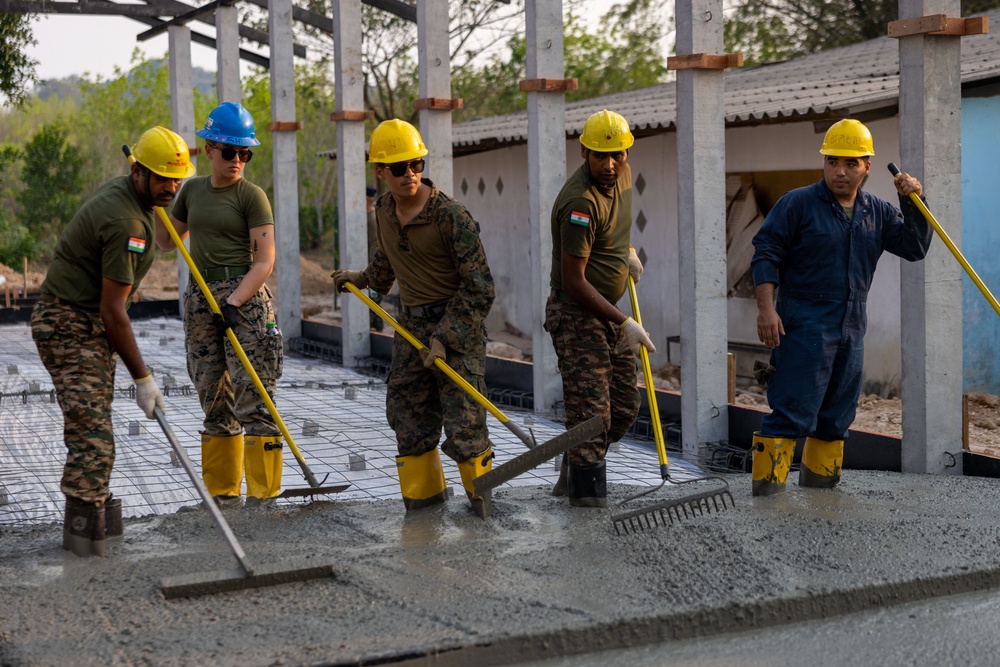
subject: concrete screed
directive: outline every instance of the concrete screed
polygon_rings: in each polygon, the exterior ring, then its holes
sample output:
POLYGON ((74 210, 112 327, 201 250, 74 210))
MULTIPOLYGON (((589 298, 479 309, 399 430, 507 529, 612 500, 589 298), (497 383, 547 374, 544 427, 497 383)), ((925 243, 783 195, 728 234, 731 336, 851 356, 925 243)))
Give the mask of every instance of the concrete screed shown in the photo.
MULTIPOLYGON (((737 503, 733 509, 626 536, 616 536, 612 523, 614 510, 573 509, 548 494, 548 479, 497 489, 492 517, 484 522, 473 514, 460 488, 446 505, 406 514, 398 497, 334 497, 283 503, 272 511, 227 510, 226 518, 254 566, 272 566, 293 559, 333 563, 334 577, 263 588, 168 601, 159 592, 164 577, 196 573, 236 574, 236 562, 207 511, 168 511, 126 516, 124 541, 106 559, 80 559, 61 549, 61 526, 58 522, 0 524, 0 665, 374 665, 502 665, 778 626, 971 591, 988 591, 1000 585, 998 485, 991 479, 846 471, 840 488, 830 491, 803 490, 791 484, 786 495, 751 499, 749 474, 727 474, 737 503)), ((612 504, 656 482, 654 475, 643 483, 610 483, 612 504)), ((697 489, 669 486, 638 502, 650 504, 697 489)), ((823 651, 801 636, 803 652, 823 651)), ((286 488, 301 481, 286 469, 286 488)), ((648 467, 656 473, 655 455, 647 451, 648 467)), ((626 467, 629 459, 617 459, 610 466, 626 467)), ((491 435, 503 428, 491 421, 491 435)))

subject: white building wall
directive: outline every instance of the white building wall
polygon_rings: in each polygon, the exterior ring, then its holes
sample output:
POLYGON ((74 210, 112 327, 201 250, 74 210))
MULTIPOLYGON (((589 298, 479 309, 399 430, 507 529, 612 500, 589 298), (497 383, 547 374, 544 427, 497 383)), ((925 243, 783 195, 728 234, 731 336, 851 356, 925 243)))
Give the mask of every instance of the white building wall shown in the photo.
MULTIPOLYGON (((464 204, 480 224, 482 237, 496 286, 497 298, 486 325, 492 330, 502 330, 508 323, 523 332, 531 332, 530 289, 530 258, 527 189, 527 149, 521 145, 455 158, 455 197, 464 204)), ((658 349, 651 361, 655 367, 667 361, 667 337, 680 334, 678 255, 676 135, 669 133, 639 138, 628 155, 633 175, 633 245, 645 256, 645 271, 637 289, 643 321, 658 349)), ((729 129, 726 136, 726 156, 728 173, 822 169, 822 160, 818 151, 824 135, 815 133, 812 122, 729 129)), ((865 378, 866 389, 898 392, 901 378, 899 288, 899 259, 887 253, 881 258, 868 301, 868 332, 866 338, 865 378)), ((893 161, 905 171, 907 167, 899 163, 898 121, 894 118, 867 123, 873 134, 876 153, 866 190, 895 203, 899 202, 886 164, 893 161)), ((756 342, 756 305, 752 299, 729 299, 729 339, 756 342)), ((567 141, 567 174, 572 173, 582 162, 577 139, 567 141)), ((670 359, 677 364, 680 356, 675 345, 670 359)), ((618 306, 626 313, 629 309, 627 297, 618 306)), ((533 288, 548 294, 547 284, 533 288)))

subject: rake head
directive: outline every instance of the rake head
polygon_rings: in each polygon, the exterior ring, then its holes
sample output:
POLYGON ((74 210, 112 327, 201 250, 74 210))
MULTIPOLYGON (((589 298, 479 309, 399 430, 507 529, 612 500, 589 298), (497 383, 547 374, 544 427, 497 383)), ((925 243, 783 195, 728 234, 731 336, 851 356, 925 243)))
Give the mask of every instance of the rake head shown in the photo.
MULTIPOLYGON (((717 480, 723 483, 724 487, 707 490, 702 492, 668 500, 645 507, 623 512, 612 517, 616 534, 621 535, 648 530, 714 512, 718 513, 736 506, 727 481, 719 477, 710 477, 683 483, 717 480)), ((648 492, 622 502, 626 503, 648 493, 648 492)))

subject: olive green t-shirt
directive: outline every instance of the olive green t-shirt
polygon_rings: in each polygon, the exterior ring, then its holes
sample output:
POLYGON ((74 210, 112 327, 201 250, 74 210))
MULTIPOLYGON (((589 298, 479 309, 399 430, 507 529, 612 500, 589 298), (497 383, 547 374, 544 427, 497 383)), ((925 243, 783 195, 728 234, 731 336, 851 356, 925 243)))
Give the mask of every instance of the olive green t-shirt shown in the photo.
POLYGON ((562 289, 561 261, 563 254, 586 259, 585 279, 612 304, 616 303, 624 293, 627 280, 632 208, 632 184, 630 167, 625 163, 614 186, 603 189, 593 181, 586 162, 567 179, 554 204, 551 213, 552 249, 551 288, 560 293, 562 289))
POLYGON ((103 277, 132 286, 129 301, 152 264, 154 256, 154 213, 142 205, 128 176, 122 176, 105 183, 79 209, 62 232, 41 288, 43 294, 54 296, 90 311, 99 311, 103 277))
POLYGON ((220 267, 248 266, 254 262, 250 245, 249 230, 254 227, 274 224, 271 207, 266 195, 260 187, 242 178, 233 184, 222 188, 212 187, 209 176, 191 178, 184 183, 171 212, 176 219, 187 224, 190 235, 190 256, 200 271, 220 267))

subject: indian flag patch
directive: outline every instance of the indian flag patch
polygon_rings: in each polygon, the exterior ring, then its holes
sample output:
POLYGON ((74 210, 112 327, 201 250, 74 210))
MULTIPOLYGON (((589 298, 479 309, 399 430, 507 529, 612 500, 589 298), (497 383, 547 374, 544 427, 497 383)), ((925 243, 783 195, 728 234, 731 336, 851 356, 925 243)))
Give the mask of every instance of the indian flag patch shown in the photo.
POLYGON ((576 211, 571 211, 570 219, 570 223, 586 227, 589 226, 590 220, 590 215, 588 214, 576 211))
POLYGON ((129 252, 140 253, 140 254, 145 252, 147 243, 146 239, 139 237, 129 236, 127 248, 129 252))

